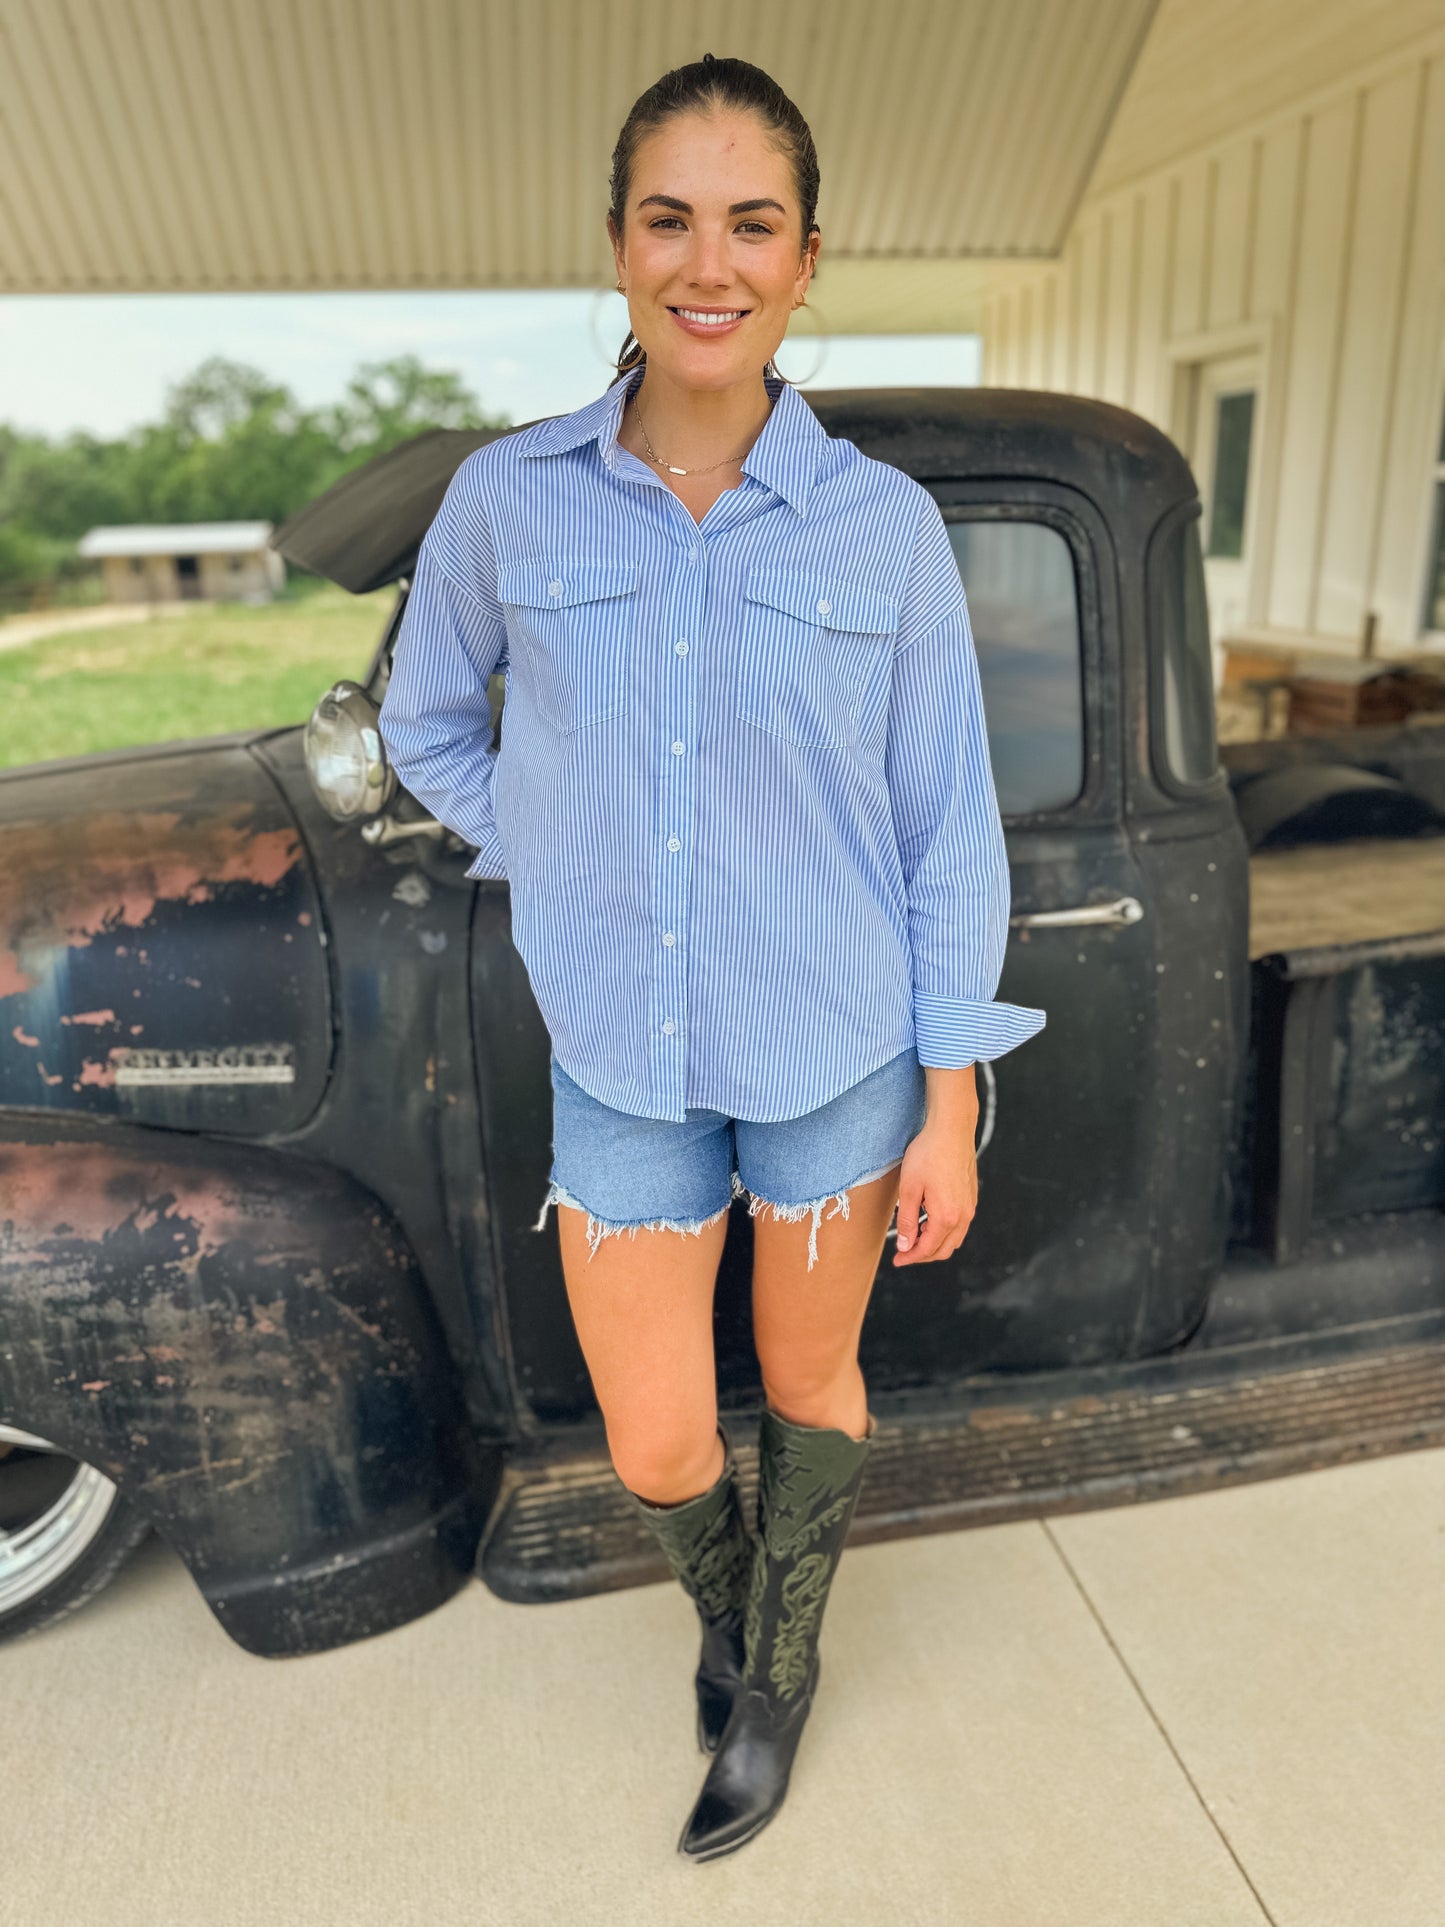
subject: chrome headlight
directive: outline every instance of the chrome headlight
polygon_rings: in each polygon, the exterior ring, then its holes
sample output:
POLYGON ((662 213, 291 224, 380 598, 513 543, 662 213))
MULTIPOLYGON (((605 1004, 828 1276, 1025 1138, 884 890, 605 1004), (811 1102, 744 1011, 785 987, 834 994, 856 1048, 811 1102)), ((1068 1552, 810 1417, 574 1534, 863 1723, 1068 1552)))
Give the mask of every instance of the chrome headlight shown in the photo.
POLYGON ((326 691, 313 710, 305 731, 305 759, 312 786, 321 804, 334 819, 347 822, 376 815, 385 807, 397 788, 396 774, 388 762, 377 724, 380 709, 360 684, 343 678, 326 691))

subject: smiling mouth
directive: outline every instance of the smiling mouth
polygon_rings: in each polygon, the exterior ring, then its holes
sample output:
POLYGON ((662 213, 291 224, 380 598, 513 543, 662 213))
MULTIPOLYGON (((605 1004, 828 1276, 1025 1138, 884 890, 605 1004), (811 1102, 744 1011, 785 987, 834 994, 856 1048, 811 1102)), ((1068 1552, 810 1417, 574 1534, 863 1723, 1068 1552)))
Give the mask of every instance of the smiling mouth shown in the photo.
POLYGON ((720 310, 712 311, 673 306, 669 310, 685 319, 703 325, 721 325, 741 319, 749 310, 720 310))

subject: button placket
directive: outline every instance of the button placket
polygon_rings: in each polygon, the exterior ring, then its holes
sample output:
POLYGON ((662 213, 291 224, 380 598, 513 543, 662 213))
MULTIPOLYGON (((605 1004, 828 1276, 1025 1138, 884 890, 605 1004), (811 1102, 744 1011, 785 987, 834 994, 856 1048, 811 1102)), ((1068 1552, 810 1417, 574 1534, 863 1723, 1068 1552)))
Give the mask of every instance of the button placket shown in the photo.
MULTIPOLYGON (((657 858, 662 867, 653 896, 659 911, 659 966, 656 978, 654 1010, 655 1036, 683 1043, 686 1005, 685 943, 690 879, 689 865, 673 860, 683 853, 681 829, 692 820, 694 758, 688 754, 695 744, 697 721, 697 687, 692 646, 701 619, 705 582, 698 566, 705 559, 701 545, 694 542, 686 551, 672 643, 673 676, 663 683, 664 720, 663 725, 667 773, 662 800, 661 844, 657 858)), ((680 1114, 685 1105, 685 1049, 669 1054, 657 1075, 665 1098, 680 1114)))

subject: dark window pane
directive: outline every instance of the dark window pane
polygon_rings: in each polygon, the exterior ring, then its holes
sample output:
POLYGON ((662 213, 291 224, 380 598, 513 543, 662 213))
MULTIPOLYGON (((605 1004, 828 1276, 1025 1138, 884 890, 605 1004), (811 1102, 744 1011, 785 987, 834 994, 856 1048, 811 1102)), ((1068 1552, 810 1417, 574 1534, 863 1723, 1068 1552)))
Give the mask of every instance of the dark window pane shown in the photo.
POLYGON ((1151 549, 1150 568, 1159 571, 1157 606, 1162 610, 1163 632, 1159 642, 1163 673, 1164 767, 1180 782, 1199 782, 1213 776, 1217 765, 1214 694, 1205 580, 1198 519, 1193 517, 1179 524, 1151 549))
POLYGON ((1423 626, 1430 630, 1445 631, 1445 483, 1437 483, 1436 492, 1434 537, 1431 554, 1431 564, 1427 580, 1423 626))
POLYGON ((1055 529, 1023 520, 950 521, 949 534, 966 592, 988 726, 992 766, 1001 814, 1007 816, 1060 807, 1077 797, 1083 786, 1084 762, 1080 627, 1073 559, 1067 540, 1055 529))
POLYGON ((1245 511, 1255 395, 1253 391, 1219 396, 1217 405, 1215 457, 1209 531, 1209 555, 1224 558, 1237 558, 1242 555, 1245 511))

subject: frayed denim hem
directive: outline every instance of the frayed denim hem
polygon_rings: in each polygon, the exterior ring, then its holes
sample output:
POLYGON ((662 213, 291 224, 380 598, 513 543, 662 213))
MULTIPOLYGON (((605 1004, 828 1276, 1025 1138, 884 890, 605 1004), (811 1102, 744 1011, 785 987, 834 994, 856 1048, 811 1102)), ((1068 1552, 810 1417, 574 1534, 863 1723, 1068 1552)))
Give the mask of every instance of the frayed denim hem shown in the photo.
POLYGON ((750 1198, 749 1213, 754 1217, 763 1209, 770 1209, 778 1221, 797 1222, 810 1212, 812 1219, 809 1237, 807 1270, 811 1271, 817 1261, 817 1238, 824 1205, 832 1202, 834 1209, 828 1216, 842 1215, 846 1221, 849 1216, 849 1196, 851 1189, 881 1177, 901 1164, 901 1155, 884 1166, 857 1178, 840 1192, 797 1204, 778 1205, 746 1191, 738 1182, 735 1174, 735 1195, 746 1195, 750 1198))
MULTIPOLYGON (((750 1217, 768 1209, 779 1222, 798 1222, 811 1213, 807 1269, 811 1270, 818 1260, 817 1241, 824 1205, 834 1205, 829 1215, 849 1218, 849 1195, 853 1187, 874 1181, 902 1163, 901 1154, 884 1166, 860 1176, 840 1192, 794 1204, 777 1204, 746 1189, 737 1170, 731 1174, 732 1199, 747 1198, 750 1217)), ((607 1221, 595 1216, 586 1205, 554 1181, 549 1186, 533 1231, 544 1231, 548 1212, 553 1203, 561 1203, 586 1212, 589 1261, 604 1238, 626 1232, 634 1238, 638 1230, 669 1230, 697 1235, 717 1222, 730 1207, 730 1203, 705 1218, 689 1221, 659 1219, 628 1224, 607 1221)))
POLYGON ((538 1219, 532 1228, 539 1233, 545 1229, 548 1210, 553 1203, 561 1203, 586 1212, 590 1260, 605 1237, 627 1232, 634 1238, 638 1230, 669 1230, 697 1235, 718 1221, 730 1207, 731 1200, 716 1212, 705 1218, 689 1221, 661 1219, 626 1224, 609 1222, 594 1216, 585 1204, 554 1181, 549 1184, 538 1219))

